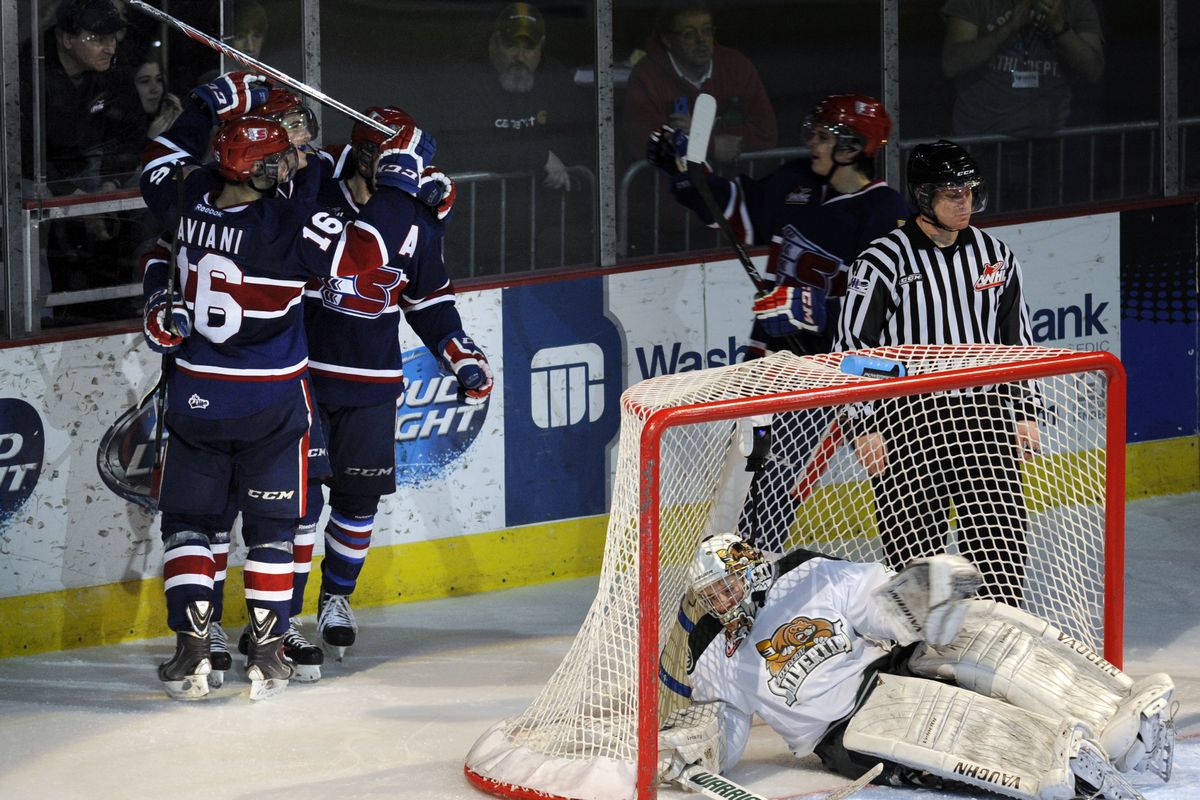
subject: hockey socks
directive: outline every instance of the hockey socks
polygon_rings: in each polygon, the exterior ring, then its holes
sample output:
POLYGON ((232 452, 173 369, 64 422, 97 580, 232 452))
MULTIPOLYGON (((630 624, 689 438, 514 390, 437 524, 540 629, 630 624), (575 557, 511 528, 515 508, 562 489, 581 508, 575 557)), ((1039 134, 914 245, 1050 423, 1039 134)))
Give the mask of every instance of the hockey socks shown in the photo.
POLYGON ((345 513, 333 508, 325 530, 325 555, 322 567, 323 583, 322 590, 331 594, 346 595, 352 594, 369 549, 373 530, 374 514, 360 516, 345 513))
POLYGON ((293 545, 293 576, 292 599, 290 607, 290 617, 299 617, 303 612, 304 595, 311 568, 311 563, 316 536, 317 522, 300 524, 296 529, 293 545))
POLYGON ((264 633, 274 636, 282 636, 288 628, 292 598, 293 572, 291 542, 271 542, 250 548, 244 568, 245 596, 252 627, 258 625, 263 612, 270 612, 272 627, 264 633))
POLYGON ((207 637, 208 617, 211 617, 211 608, 215 571, 215 561, 207 536, 195 531, 180 531, 164 536, 163 576, 168 615, 167 622, 172 631, 181 632, 192 630, 192 620, 188 613, 188 603, 203 602, 205 609, 205 628, 207 637))

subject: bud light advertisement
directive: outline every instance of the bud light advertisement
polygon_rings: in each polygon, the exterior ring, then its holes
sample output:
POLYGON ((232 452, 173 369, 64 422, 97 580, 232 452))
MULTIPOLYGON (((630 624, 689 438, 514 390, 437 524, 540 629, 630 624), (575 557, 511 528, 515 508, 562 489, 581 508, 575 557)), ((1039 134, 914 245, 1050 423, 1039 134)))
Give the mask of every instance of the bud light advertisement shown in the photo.
POLYGON ((442 372, 436 359, 424 346, 404 352, 403 368, 407 386, 398 404, 395 432, 397 486, 415 487, 446 476, 456 461, 473 443, 481 431, 487 414, 488 404, 467 406, 458 401, 459 382, 454 376, 442 372))
POLYGON ((0 400, 0 524, 5 523, 31 496, 40 476, 45 454, 45 436, 42 422, 36 410, 22 399, 4 398, 0 400))

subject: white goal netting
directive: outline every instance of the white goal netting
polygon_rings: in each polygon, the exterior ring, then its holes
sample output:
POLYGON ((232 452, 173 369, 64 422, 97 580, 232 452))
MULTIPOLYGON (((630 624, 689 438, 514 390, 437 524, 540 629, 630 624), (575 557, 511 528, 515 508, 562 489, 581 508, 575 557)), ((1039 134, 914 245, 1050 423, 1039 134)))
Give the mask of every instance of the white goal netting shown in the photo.
POLYGON ((619 452, 598 594, 563 662, 525 712, 490 727, 467 756, 466 775, 478 788, 502 796, 612 799, 654 796, 657 658, 678 610, 687 564, 704 536, 731 529, 772 553, 801 547, 844 558, 902 565, 915 557, 949 550, 965 554, 986 578, 981 594, 1015 604, 1050 620, 1066 634, 1118 661, 1120 642, 1119 580, 1106 582, 1106 568, 1119 575, 1123 529, 1124 382, 1119 363, 1113 356, 1043 348, 970 345, 879 348, 854 354, 903 363, 908 377, 886 379, 847 373, 849 353, 801 357, 785 353, 728 367, 656 377, 632 386, 623 394, 619 452))

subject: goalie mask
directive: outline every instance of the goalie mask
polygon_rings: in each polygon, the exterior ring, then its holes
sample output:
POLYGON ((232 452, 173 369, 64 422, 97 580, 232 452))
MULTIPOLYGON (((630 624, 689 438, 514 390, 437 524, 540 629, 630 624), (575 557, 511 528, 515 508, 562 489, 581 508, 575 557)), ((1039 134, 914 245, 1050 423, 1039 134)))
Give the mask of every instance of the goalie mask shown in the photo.
POLYGON ((688 585, 703 610, 717 618, 725 628, 728 639, 727 653, 731 653, 750 632, 757 612, 765 600, 765 594, 773 579, 773 569, 764 560, 761 552, 732 533, 724 533, 710 537, 700 544, 688 572, 688 585))

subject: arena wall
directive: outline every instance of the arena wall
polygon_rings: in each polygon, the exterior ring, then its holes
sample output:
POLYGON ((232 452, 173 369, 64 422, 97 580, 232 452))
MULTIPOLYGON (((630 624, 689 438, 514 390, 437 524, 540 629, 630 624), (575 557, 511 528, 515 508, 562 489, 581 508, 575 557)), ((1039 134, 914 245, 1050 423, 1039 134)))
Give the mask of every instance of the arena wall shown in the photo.
MULTIPOLYGON (((406 330, 408 390, 397 411, 397 492, 382 503, 374 543, 354 600, 361 607, 463 594, 597 574, 602 552, 622 389, 655 374, 727 364, 740 358, 746 346, 752 294, 742 269, 733 259, 690 262, 563 276, 459 293, 463 318, 492 361, 497 387, 485 407, 457 406, 453 379, 439 374, 432 358, 406 330)), ((97 449, 106 429, 154 383, 160 361, 133 330, 104 336, 13 345, 0 349, 0 657, 166 635, 157 518, 108 490, 97 471, 97 449)), ((1129 375, 1127 497, 1200 490, 1200 394, 1197 389, 1198 359, 1196 205, 1184 203, 992 228, 1021 258, 1037 344, 1112 351, 1122 357, 1129 375)), ((146 436, 124 443, 130 470, 144 469, 148 450, 146 436)), ((229 597, 240 597, 243 549, 230 554, 229 597)), ((240 625, 245 613, 239 602, 229 603, 227 625, 240 625)), ((315 610, 315 591, 309 591, 307 613, 315 610)))

